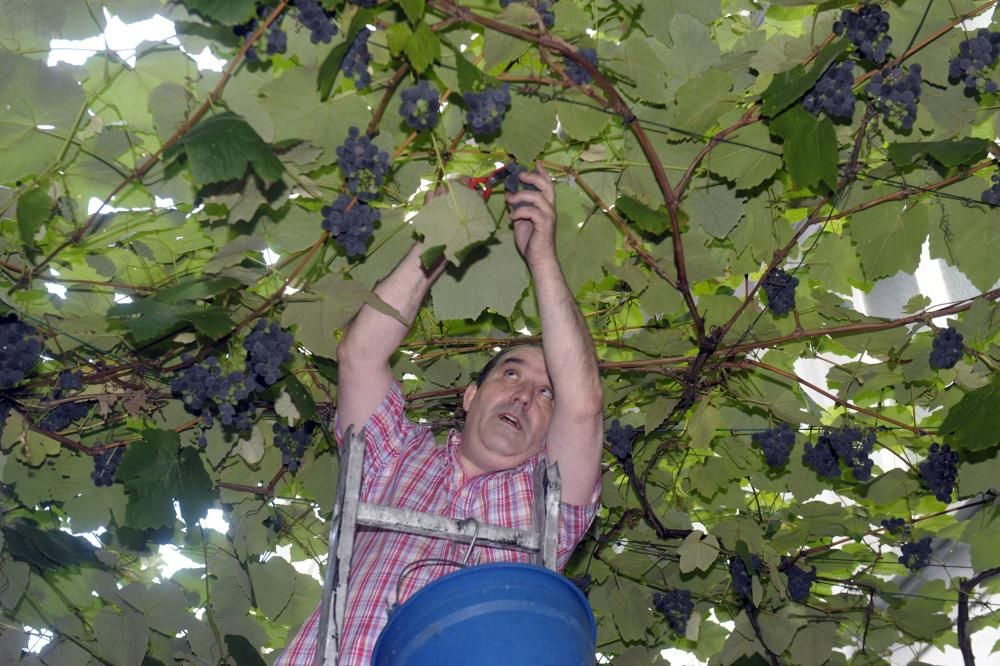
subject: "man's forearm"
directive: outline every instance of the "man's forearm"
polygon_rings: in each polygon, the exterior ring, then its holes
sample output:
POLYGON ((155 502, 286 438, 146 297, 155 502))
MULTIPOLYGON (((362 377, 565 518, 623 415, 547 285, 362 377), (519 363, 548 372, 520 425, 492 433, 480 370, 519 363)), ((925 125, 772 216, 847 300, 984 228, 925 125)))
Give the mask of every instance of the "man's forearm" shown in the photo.
POLYGON ((534 266, 529 266, 534 284, 543 333, 543 351, 560 409, 589 414, 601 411, 603 407, 602 392, 595 350, 589 331, 573 295, 568 287, 557 259, 553 256, 550 260, 536 262, 534 266))
POLYGON ((407 334, 430 287, 445 267, 443 260, 429 271, 424 271, 421 262, 422 244, 417 243, 386 278, 374 290, 377 296, 400 313, 404 323, 364 304, 349 327, 338 347, 338 419, 343 428, 351 424, 360 428, 378 406, 390 388, 393 378, 388 362, 407 334))
POLYGON ((399 312, 406 324, 367 305, 362 307, 347 330, 340 344, 338 356, 349 355, 382 362, 387 362, 406 336, 431 286, 443 269, 443 261, 429 271, 423 269, 421 261, 422 243, 416 243, 391 273, 375 287, 374 292, 379 298, 399 312))

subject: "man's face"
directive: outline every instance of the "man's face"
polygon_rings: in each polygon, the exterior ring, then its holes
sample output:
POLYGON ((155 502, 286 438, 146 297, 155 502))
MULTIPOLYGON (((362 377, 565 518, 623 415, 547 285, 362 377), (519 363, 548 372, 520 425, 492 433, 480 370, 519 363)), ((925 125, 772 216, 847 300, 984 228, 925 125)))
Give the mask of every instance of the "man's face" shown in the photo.
POLYGON ((554 395, 541 350, 533 347, 522 347, 506 353, 479 386, 471 385, 466 390, 463 403, 466 413, 461 453, 474 467, 476 472, 487 472, 514 467, 540 451, 544 443, 554 406, 554 395))

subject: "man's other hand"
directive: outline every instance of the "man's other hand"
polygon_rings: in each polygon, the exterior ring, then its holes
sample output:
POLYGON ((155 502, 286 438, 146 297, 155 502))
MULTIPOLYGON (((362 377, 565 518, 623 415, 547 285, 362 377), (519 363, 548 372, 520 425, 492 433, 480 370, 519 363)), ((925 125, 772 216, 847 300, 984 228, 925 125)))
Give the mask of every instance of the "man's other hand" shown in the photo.
POLYGON ((541 165, 537 165, 535 171, 525 171, 519 174, 523 183, 533 185, 538 191, 522 188, 520 192, 505 195, 510 210, 510 216, 513 223, 515 244, 530 268, 541 262, 555 259, 555 239, 556 213, 554 187, 551 178, 541 165), (515 208, 514 204, 526 204, 515 208))

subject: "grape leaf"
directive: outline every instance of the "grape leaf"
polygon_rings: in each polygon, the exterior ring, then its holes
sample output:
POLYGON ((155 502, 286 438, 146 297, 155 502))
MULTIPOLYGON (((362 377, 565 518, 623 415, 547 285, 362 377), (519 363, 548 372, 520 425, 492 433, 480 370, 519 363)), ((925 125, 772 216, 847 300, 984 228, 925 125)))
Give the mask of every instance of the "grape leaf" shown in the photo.
POLYGON ((784 140, 784 161, 795 183, 800 187, 817 188, 822 184, 830 188, 836 187, 837 177, 837 140, 833 125, 829 119, 824 116, 817 118, 797 105, 774 119, 770 126, 771 131, 784 140))
POLYGON ((125 485, 128 501, 126 509, 126 524, 138 530, 173 525, 175 516, 173 502, 178 500, 182 517, 189 526, 197 524, 214 502, 215 493, 198 451, 189 447, 181 448, 178 434, 172 431, 144 430, 142 440, 129 445, 118 469, 116 479, 125 485))
POLYGON ((252 167, 255 173, 267 182, 275 182, 283 172, 283 166, 271 149, 248 123, 234 113, 224 112, 202 121, 168 150, 168 157, 182 150, 186 152, 192 175, 196 182, 203 185, 222 181, 237 180, 245 176, 248 168, 252 167))
POLYGON ((939 430, 946 443, 959 450, 979 451, 995 447, 1000 439, 1000 411, 996 407, 1000 402, 1000 378, 994 375, 990 384, 967 393, 960 402, 950 409, 939 430))

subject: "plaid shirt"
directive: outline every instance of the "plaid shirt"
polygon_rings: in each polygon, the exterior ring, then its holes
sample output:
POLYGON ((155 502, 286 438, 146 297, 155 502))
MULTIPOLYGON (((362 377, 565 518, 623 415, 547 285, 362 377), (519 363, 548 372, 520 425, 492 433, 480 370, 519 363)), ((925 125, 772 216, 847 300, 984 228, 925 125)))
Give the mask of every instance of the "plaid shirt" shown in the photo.
MULTIPOLYGON (((512 528, 531 529, 533 498, 532 473, 540 454, 514 468, 466 478, 456 453, 462 434, 451 430, 446 446, 439 446, 428 428, 405 419, 403 393, 396 381, 365 426, 366 438, 361 499, 367 502, 447 516, 455 519, 473 518, 481 522, 512 528)), ((456 569, 452 565, 438 564, 411 568, 400 581, 405 565, 429 558, 464 561, 469 544, 411 534, 359 527, 350 573, 349 594, 339 654, 339 666, 368 666, 378 637, 387 620, 387 611, 392 603, 403 601, 431 581, 456 569)), ((592 521, 598 507, 600 486, 598 479, 591 504, 582 506, 561 503, 558 566, 561 571, 592 521)), ((274 666, 312 666, 317 643, 320 608, 315 609, 274 666)), ((530 553, 488 546, 475 546, 469 562, 530 562, 530 553)), ((339 441, 343 438, 337 423, 335 429, 339 441)))

